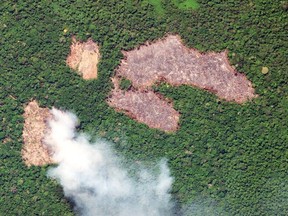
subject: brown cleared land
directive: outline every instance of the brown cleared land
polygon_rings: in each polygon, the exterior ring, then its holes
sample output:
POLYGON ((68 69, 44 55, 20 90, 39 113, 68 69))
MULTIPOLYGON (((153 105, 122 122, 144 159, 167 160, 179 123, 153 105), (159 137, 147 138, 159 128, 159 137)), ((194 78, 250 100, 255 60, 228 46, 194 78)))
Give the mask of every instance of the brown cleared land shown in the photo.
POLYGON ((252 84, 245 75, 238 72, 230 65, 227 55, 227 51, 216 53, 212 52, 203 54, 194 49, 190 49, 184 46, 179 36, 170 35, 165 38, 150 44, 143 45, 136 49, 129 51, 122 51, 125 57, 116 71, 116 75, 112 79, 114 87, 108 101, 109 105, 119 111, 123 111, 132 118, 147 125, 152 128, 156 128, 167 132, 177 130, 180 114, 161 96, 154 93, 150 87, 154 84, 163 81, 167 82, 172 85, 177 86, 184 84, 194 86, 213 93, 222 99, 238 103, 243 103, 256 97, 252 84), (133 90, 124 91, 119 89, 119 81, 124 77, 132 82, 133 90))
POLYGON ((156 128, 168 132, 176 131, 178 127, 178 123, 180 114, 175 110, 173 109, 172 105, 165 100, 160 97, 151 91, 123 91, 119 89, 115 90, 115 88, 108 100, 109 105, 119 110, 124 110, 125 114, 138 121, 147 125, 151 128, 156 128))
POLYGON ((165 38, 154 43, 141 46, 137 49, 129 51, 123 52, 124 56, 125 56, 116 72, 118 76, 122 76, 132 81, 132 84, 135 88, 142 89, 152 86, 156 81, 165 81, 175 86, 178 86, 183 84, 190 85, 209 91, 215 94, 219 97, 228 101, 233 101, 239 103, 243 103, 255 97, 256 97, 252 84, 246 77, 245 75, 236 71, 230 66, 227 55, 227 51, 219 53, 210 52, 212 53, 202 54, 194 49, 189 49, 184 46, 179 36, 170 35, 165 38))
POLYGON ((36 101, 32 101, 25 107, 24 111, 25 111, 23 116, 25 120, 23 132, 23 139, 24 143, 21 154, 24 161, 27 166, 33 165, 38 166, 49 164, 53 162, 50 156, 49 151, 43 142, 44 135, 47 129, 46 121, 52 117, 48 108, 40 108, 36 101))
POLYGON ((100 57, 99 48, 97 44, 90 39, 86 42, 80 43, 82 42, 76 41, 75 37, 73 37, 72 40, 72 44, 70 48, 70 53, 66 61, 67 65, 72 69, 77 71, 85 80, 92 79, 97 79, 97 67, 100 57))

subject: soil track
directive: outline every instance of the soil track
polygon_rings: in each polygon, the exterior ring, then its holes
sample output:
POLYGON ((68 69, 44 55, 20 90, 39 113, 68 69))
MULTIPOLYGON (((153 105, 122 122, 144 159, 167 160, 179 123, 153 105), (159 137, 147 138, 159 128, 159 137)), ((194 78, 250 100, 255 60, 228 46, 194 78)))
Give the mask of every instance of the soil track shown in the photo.
POLYGON ((23 116, 25 120, 23 132, 23 137, 24 145, 21 152, 23 160, 27 166, 36 165, 34 166, 39 166, 53 163, 53 162, 50 156, 49 151, 43 142, 44 135, 47 131, 47 127, 46 122, 48 119, 52 117, 48 108, 40 108, 36 101, 32 101, 25 107, 24 111, 25 111, 23 116))
POLYGON ((97 77, 97 67, 100 57, 99 48, 97 44, 90 39, 86 42, 80 43, 79 41, 77 42, 75 37, 73 37, 72 40, 72 44, 70 48, 70 54, 67 58, 66 62, 69 67, 74 70, 78 71, 79 74, 82 75, 83 79, 87 80, 90 79, 96 79, 97 77))
POLYGON ((147 124, 150 128, 156 128, 166 131, 174 131, 178 128, 179 114, 163 97, 155 94, 151 89, 152 85, 163 81, 175 86, 186 84, 214 93, 220 98, 237 103, 243 103, 256 97, 252 84, 244 75, 234 70, 229 63, 226 51, 219 53, 210 52, 212 53, 202 54, 194 49, 189 49, 184 46, 179 36, 170 35, 165 38, 150 44, 143 45, 136 49, 129 51, 122 51, 125 57, 116 71, 116 75, 112 80, 114 84, 114 88, 108 100, 109 105, 119 110, 123 110, 126 114, 140 122, 147 124), (124 77, 132 82, 133 90, 123 91, 119 89, 119 82, 124 77))

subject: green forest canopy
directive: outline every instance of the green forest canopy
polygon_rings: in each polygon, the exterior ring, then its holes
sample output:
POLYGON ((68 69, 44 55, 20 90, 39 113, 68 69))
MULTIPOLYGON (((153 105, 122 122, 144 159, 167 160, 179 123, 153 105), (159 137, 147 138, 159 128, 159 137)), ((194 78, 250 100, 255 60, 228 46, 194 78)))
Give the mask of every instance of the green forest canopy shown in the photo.
POLYGON ((180 9, 198 9, 199 7, 199 5, 196 0, 187 0, 180 2, 182 1, 177 0, 173 0, 173 3, 180 9))
POLYGON ((287 112, 288 108, 287 69, 287 48, 285 27, 287 23, 287 1, 240 1, 198 0, 198 10, 183 10, 175 6, 174 1, 162 1, 163 15, 156 12, 152 4, 143 4, 138 1, 127 2, 113 0, 97 2, 91 1, 41 1, 24 0, 20 1, 1 1, 0 13, 1 48, 0 53, 0 155, 1 159, 0 168, 1 183, 0 214, 5 215, 73 215, 71 204, 64 197, 61 187, 53 180, 47 178, 46 174, 48 167, 26 167, 21 158, 23 119, 23 106, 33 98, 39 101, 42 106, 49 107, 53 106, 74 111, 80 118, 81 124, 79 129, 114 142, 116 150, 132 160, 154 161, 166 156, 175 181, 172 190, 173 199, 186 211, 194 215, 288 215, 288 184, 287 180, 288 158, 287 112), (105 100, 112 87, 110 79, 122 57, 120 50, 129 50, 149 40, 155 40, 162 37, 168 32, 179 34, 187 45, 203 51, 221 51, 228 48, 231 63, 251 80, 259 97, 251 102, 241 105, 226 102, 207 92, 185 86, 171 88, 164 84, 154 88, 174 101, 175 108, 181 112, 180 128, 176 133, 168 134, 151 129, 108 107, 105 100), (90 37, 100 45, 101 59, 97 80, 85 81, 66 66, 65 61, 68 54, 72 35, 76 35, 78 39, 85 40, 90 37), (264 75, 261 71, 264 66, 270 70, 264 75))
MULTIPOLYGON (((199 5, 197 1, 195 0, 172 0, 173 4, 179 9, 183 10, 192 9, 198 9, 199 7, 199 5)), ((155 12, 159 15, 163 15, 166 11, 164 6, 163 5, 164 1, 162 0, 142 0, 142 6, 144 6, 148 4, 151 4, 154 8, 155 12)), ((134 1, 132 0, 128 0, 130 4, 134 1)))

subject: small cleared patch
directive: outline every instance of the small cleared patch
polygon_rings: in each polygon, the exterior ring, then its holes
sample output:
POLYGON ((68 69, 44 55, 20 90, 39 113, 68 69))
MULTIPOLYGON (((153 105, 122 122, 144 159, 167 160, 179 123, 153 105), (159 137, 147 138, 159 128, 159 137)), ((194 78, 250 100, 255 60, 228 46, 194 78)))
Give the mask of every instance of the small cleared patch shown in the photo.
POLYGON ((267 74, 269 71, 268 67, 262 67, 262 71, 261 69, 262 74, 267 74))
POLYGON ((99 48, 97 44, 90 39, 86 42, 82 42, 76 41, 76 37, 72 37, 72 43, 70 49, 70 53, 66 61, 67 65, 72 69, 77 71, 85 80, 93 79, 97 79, 97 67, 100 57, 99 48))
POLYGON ((49 153, 49 149, 45 145, 43 141, 44 136, 47 131, 47 127, 46 122, 48 119, 52 117, 48 108, 40 108, 36 101, 32 101, 25 107, 24 111, 25 111, 23 116, 25 120, 23 134, 22 133, 24 144, 21 153, 24 161, 27 166, 35 165, 36 166, 40 166, 53 163, 49 153))

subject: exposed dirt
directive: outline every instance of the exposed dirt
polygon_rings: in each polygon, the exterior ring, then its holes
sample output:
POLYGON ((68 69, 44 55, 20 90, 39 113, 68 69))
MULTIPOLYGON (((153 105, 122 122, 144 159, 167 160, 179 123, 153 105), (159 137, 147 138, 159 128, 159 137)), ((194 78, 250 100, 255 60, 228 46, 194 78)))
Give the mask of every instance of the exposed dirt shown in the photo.
POLYGON ((100 57, 99 48, 97 44, 90 39, 86 42, 82 42, 76 41, 76 37, 72 37, 72 44, 70 48, 70 53, 66 61, 67 65, 72 69, 77 71, 85 80, 92 79, 97 79, 97 67, 100 57))
POLYGON ((148 43, 130 51, 123 51, 124 57, 112 80, 114 84, 114 88, 108 100, 109 105, 115 108, 119 111, 123 111, 130 117, 151 127, 166 131, 174 131, 178 129, 179 114, 166 99, 159 95, 156 95, 151 89, 152 85, 163 81, 175 86, 183 85, 184 84, 194 86, 213 93, 222 99, 238 103, 243 103, 256 97, 252 84, 245 75, 238 72, 230 65, 227 55, 227 51, 216 53, 212 52, 203 54, 194 49, 190 49, 184 46, 179 36, 169 35, 167 37, 150 44, 148 43), (124 91, 119 88, 119 81, 123 77, 129 79, 132 83, 133 90, 124 91))
MULTIPOLYGON (((114 89, 108 101, 109 105, 116 108, 118 111, 123 110, 127 115, 136 120, 147 125, 152 128, 156 128, 168 132, 176 131, 178 127, 178 123, 180 114, 176 111, 168 101, 162 98, 151 91, 134 91, 130 90, 126 91, 123 91, 119 89, 114 89)), ((113 83, 117 82, 115 77, 113 83)))
POLYGON ((130 80, 135 88, 142 89, 152 86, 156 81, 165 81, 175 86, 182 85, 182 84, 191 85, 211 92, 215 94, 220 98, 230 101, 234 101, 238 103, 243 103, 255 97, 254 90, 252 87, 252 83, 247 79, 245 75, 234 70, 229 63, 226 51, 219 53, 214 53, 214 52, 203 54, 194 49, 189 49, 184 46, 179 36, 170 35, 165 38, 154 43, 141 46, 139 48, 123 53, 125 57, 116 72, 118 76, 123 76, 130 80))
POLYGON ((24 111, 24 117, 25 121, 24 125, 23 134, 24 145, 21 152, 23 160, 27 166, 36 165, 34 166, 39 166, 53 163, 48 150, 43 141, 44 136, 47 131, 47 127, 46 123, 48 119, 52 117, 48 108, 40 108, 36 101, 32 101, 25 107, 24 111))

